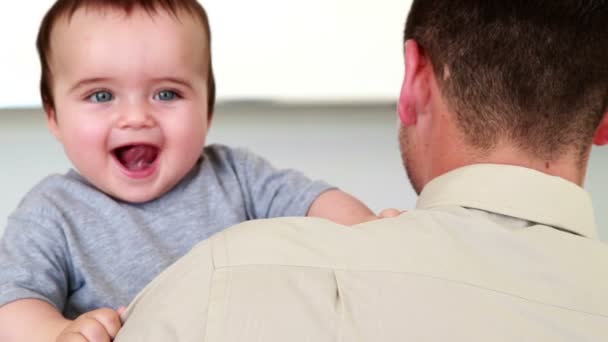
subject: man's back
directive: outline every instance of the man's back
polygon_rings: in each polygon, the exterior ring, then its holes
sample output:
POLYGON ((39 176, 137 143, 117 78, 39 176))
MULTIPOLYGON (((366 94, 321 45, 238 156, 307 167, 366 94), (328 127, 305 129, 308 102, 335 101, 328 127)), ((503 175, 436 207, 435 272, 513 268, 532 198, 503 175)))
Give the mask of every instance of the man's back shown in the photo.
POLYGON ((595 239, 592 208, 584 191, 571 183, 527 169, 507 166, 479 165, 457 170, 435 180, 426 187, 415 211, 394 218, 364 224, 351 229, 322 220, 290 219, 255 221, 228 230, 200 245, 146 288, 130 308, 127 321, 117 341, 383 341, 428 340, 555 341, 608 340, 608 247, 595 239))

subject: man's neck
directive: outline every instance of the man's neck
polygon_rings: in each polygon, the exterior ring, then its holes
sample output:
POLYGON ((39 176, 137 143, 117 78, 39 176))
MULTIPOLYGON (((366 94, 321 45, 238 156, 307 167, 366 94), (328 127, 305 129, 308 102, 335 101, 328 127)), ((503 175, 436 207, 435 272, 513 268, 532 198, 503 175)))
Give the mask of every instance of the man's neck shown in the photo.
POLYGON ((579 158, 571 156, 566 156, 556 160, 545 160, 530 156, 530 154, 514 148, 508 147, 501 147, 494 150, 487 154, 461 160, 460 165, 454 165, 454 168, 475 164, 498 164, 520 166, 536 170, 551 175, 559 177, 574 183, 582 187, 584 184, 588 157, 590 150, 586 155, 582 163, 579 158))
POLYGON ((453 170, 462 167, 477 164, 498 164, 520 166, 539 171, 549 175, 560 177, 582 187, 584 183, 588 160, 591 152, 591 141, 583 156, 576 152, 563 153, 561 157, 548 160, 541 159, 522 149, 510 141, 498 141, 490 151, 481 151, 477 148, 470 145, 459 126, 455 124, 454 115, 447 108, 445 103, 435 104, 435 113, 441 113, 445 115, 435 115, 430 123, 431 133, 427 143, 425 151, 427 157, 421 165, 423 185, 435 178, 453 170))
POLYGON ((591 145, 582 157, 574 152, 568 153, 557 159, 545 160, 533 156, 529 153, 504 142, 500 143, 489 152, 481 152, 467 143, 462 139, 454 139, 455 133, 442 135, 435 144, 431 144, 427 152, 429 157, 422 168, 423 186, 433 179, 458 168, 478 164, 496 164, 520 166, 539 171, 546 174, 559 177, 583 187, 587 168, 588 159, 591 152, 591 145))

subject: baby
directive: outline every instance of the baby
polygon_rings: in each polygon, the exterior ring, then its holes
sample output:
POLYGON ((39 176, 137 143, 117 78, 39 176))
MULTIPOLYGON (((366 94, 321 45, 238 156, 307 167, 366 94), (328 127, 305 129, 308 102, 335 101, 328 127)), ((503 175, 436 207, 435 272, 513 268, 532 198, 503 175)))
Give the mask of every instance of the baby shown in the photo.
POLYGON ((324 183, 312 181, 293 170, 276 170, 261 158, 244 150, 218 145, 204 147, 214 108, 215 86, 211 64, 209 24, 203 8, 194 0, 58 0, 48 12, 41 25, 37 42, 42 66, 41 92, 50 130, 62 144, 76 171, 48 177, 29 192, 9 219, 0 247, 0 341, 110 341, 120 327, 119 313, 115 309, 128 304, 149 281, 201 241, 218 231, 246 220, 284 216, 318 216, 350 225, 373 217, 368 208, 356 199, 324 183))

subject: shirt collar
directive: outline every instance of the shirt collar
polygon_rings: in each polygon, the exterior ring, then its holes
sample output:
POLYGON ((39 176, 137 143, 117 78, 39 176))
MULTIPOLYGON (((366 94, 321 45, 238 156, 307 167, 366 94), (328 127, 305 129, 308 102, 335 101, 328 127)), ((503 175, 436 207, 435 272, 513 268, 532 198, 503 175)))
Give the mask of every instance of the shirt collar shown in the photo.
POLYGON ((417 202, 417 209, 427 209, 435 207, 453 205, 477 209, 523 219, 545 225, 567 230, 589 238, 599 239, 591 199, 586 191, 572 182, 531 169, 517 166, 492 164, 479 164, 459 168, 434 179, 425 186, 417 202))

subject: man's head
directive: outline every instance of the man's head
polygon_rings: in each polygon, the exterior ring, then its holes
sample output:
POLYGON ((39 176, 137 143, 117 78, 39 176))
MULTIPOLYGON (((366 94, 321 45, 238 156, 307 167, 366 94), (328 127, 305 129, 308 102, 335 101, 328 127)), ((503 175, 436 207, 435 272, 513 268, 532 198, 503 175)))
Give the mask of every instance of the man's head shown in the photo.
POLYGON ((42 67, 41 91, 50 129, 63 145, 67 155, 74 165, 89 182, 111 196, 129 202, 143 202, 155 199, 173 188, 192 168, 200 157, 211 118, 214 101, 214 85, 210 55, 209 29, 205 12, 195 0, 167 1, 139 0, 59 0, 46 15, 40 28, 38 44, 42 67))
MULTIPOLYGON (((430 179, 429 170, 435 168, 425 159, 438 158, 429 155, 427 147, 444 138, 463 148, 470 157, 464 164, 477 160, 485 160, 498 150, 510 150, 516 154, 549 166, 567 160, 574 161, 583 171, 595 135, 605 129, 599 126, 608 108, 608 30, 608 2, 604 0, 583 0, 579 1, 501 0, 494 1, 478 0, 414 0, 405 30, 406 50, 406 76, 400 103, 400 115, 404 123, 401 135, 406 166, 416 190, 420 191, 430 179), (434 114, 432 121, 425 119, 434 114)), ((456 166, 460 163, 447 155, 442 157, 456 166)))

